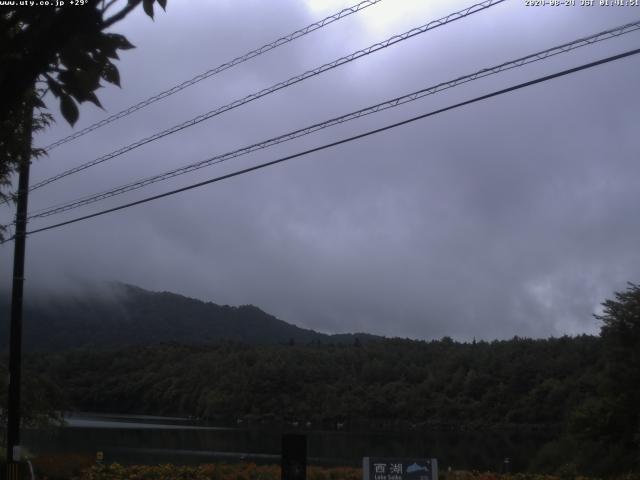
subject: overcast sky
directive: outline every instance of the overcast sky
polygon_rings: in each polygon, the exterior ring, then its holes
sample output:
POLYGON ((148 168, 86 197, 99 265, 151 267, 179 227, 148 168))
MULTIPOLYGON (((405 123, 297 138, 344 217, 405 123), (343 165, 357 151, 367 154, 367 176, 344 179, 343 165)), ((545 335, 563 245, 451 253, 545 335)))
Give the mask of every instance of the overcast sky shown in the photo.
MULTIPOLYGON (((384 335, 429 339, 448 335, 457 339, 553 336, 597 332, 600 325, 591 317, 601 302, 630 281, 640 282, 640 134, 640 57, 636 56, 449 112, 371 137, 175 196, 29 237, 27 249, 26 298, 43 289, 68 289, 87 282, 116 280, 159 291, 166 290, 221 304, 254 304, 285 321, 324 332, 367 332, 384 335)), ((278 92, 34 192, 29 202, 31 211, 90 194, 227 151, 640 18, 638 7, 526 7, 523 0, 509 1, 401 43, 278 92)), ((84 104, 75 130, 62 120, 35 140, 42 146, 259 46, 357 2, 337 0, 169 1, 167 13, 157 12, 154 23, 139 10, 114 28, 138 47, 121 54, 122 89, 107 87, 98 92, 106 112, 84 104)), ((470 1, 385 0, 374 6, 209 79, 133 115, 58 148, 32 166, 33 183, 302 72, 474 3, 470 1)), ((517 83, 640 46, 640 33, 634 33, 518 69, 490 77, 387 111, 81 209, 31 223, 36 228, 202 180, 385 125, 517 83)), ((8 286, 13 246, 0 248, 4 287, 8 286)))

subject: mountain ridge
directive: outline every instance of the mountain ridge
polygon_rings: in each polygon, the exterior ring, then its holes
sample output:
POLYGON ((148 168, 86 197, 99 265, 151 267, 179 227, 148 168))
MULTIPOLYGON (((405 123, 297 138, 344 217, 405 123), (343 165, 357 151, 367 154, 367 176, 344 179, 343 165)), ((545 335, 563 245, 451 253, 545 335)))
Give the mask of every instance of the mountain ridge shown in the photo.
MULTIPOLYGON (((228 341, 253 344, 302 343, 349 343, 380 338, 366 333, 326 334, 285 322, 253 305, 230 306, 204 301, 167 291, 155 292, 133 285, 117 282, 106 282, 101 287, 90 286, 83 291, 63 294, 42 294, 26 301, 24 307, 24 345, 26 351, 51 351, 82 347, 101 348, 154 344, 168 342, 195 344, 228 341)), ((0 350, 5 350, 8 343, 9 321, 0 331, 0 350)), ((9 304, 5 302, 0 305, 6 313, 8 319, 9 304)))

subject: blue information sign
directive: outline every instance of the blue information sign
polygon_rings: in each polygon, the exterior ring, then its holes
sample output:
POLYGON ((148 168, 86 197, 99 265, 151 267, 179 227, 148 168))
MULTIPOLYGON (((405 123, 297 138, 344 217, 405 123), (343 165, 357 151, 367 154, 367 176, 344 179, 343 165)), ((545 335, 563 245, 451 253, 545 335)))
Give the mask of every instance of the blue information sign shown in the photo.
POLYGON ((363 480, 438 480, 438 475, 437 461, 435 458, 429 459, 397 458, 363 457, 363 480))

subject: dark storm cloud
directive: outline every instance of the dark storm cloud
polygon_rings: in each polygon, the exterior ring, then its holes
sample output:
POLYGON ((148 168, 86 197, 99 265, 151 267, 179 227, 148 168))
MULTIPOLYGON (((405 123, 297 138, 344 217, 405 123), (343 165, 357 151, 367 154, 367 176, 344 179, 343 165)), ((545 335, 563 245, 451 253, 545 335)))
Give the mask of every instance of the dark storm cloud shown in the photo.
MULTIPOLYGON (((358 331, 425 338, 449 335, 461 339, 559 335, 598 331, 591 315, 602 300, 640 274, 637 178, 640 174, 636 84, 640 70, 637 58, 630 59, 457 110, 364 140, 144 206, 31 237, 28 249, 28 275, 31 289, 69 285, 82 281, 119 280, 158 290, 170 290, 221 303, 253 303, 287 321, 324 331, 358 331)), ((285 90, 34 193, 31 206, 36 209, 189 163, 386 99, 629 21, 640 9, 528 8, 514 0, 285 90)), ((120 65, 125 89, 104 89, 103 101, 110 113, 332 12, 308 10, 304 2, 275 2, 175 2, 151 24, 141 13, 127 20, 122 29, 139 48, 124 55, 120 65)), ((392 27, 361 13, 226 73, 57 150, 33 168, 36 181, 313 67, 469 4, 441 2, 394 17, 392 27)), ((634 34, 481 81, 313 136, 113 200, 110 205, 173 188, 409 117, 489 91, 631 48, 640 38, 634 34)), ((60 121, 41 141, 43 145, 71 131, 60 121)), ((102 117, 100 111, 82 109, 83 126, 102 117)), ((5 272, 10 264, 9 248, 3 248, 5 272)))

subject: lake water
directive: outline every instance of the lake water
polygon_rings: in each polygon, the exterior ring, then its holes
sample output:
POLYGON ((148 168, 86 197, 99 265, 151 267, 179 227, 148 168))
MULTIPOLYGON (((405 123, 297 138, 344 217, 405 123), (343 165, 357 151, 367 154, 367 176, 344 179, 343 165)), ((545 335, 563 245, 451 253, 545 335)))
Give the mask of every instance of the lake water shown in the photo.
POLYGON ((501 471, 505 457, 510 458, 511 471, 523 471, 542 445, 550 439, 549 435, 515 432, 377 432, 316 430, 312 428, 255 427, 247 428, 226 425, 207 425, 185 418, 121 415, 75 414, 66 418, 68 425, 54 430, 23 430, 23 445, 33 453, 75 452, 95 456, 96 452, 103 451, 106 462, 199 464, 220 461, 252 461, 258 463, 280 463, 282 433, 302 433, 307 435, 309 463, 321 465, 341 465, 360 466, 364 456, 396 457, 437 457, 441 468, 489 470, 501 471))

